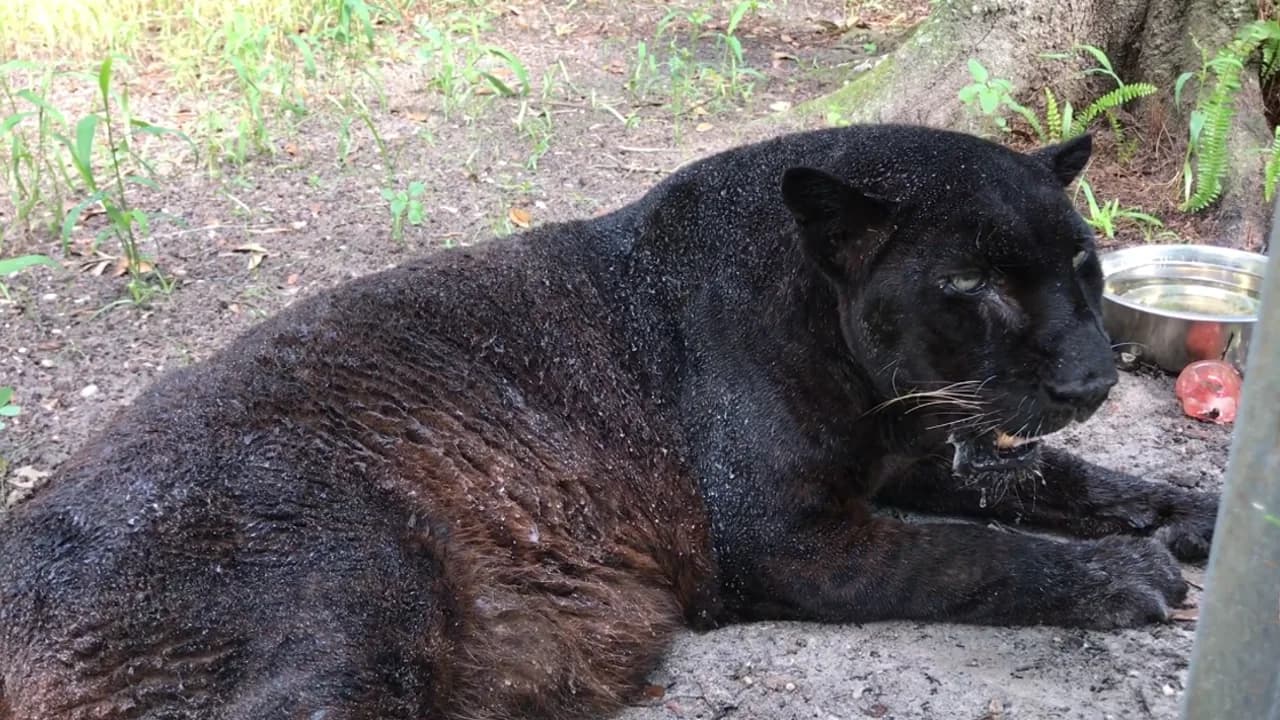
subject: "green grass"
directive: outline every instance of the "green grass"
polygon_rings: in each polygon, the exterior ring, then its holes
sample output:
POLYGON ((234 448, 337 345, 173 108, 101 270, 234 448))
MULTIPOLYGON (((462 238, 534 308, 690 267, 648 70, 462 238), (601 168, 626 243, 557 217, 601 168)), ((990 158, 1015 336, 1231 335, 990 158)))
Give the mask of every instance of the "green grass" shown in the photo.
POLYGON ((739 0, 730 7, 723 30, 713 30, 715 5, 706 3, 695 9, 671 8, 660 21, 652 39, 638 42, 633 50, 626 85, 633 97, 641 101, 660 96, 666 99, 666 105, 676 115, 717 102, 745 102, 750 99, 762 74, 747 64, 738 31, 743 21, 765 4, 757 0, 739 0))
MULTIPOLYGON (((41 0, 37 2, 0 3, 0 48, 14 60, 0 65, 0 177, 15 211, 15 220, 0 237, 0 256, 11 241, 41 233, 61 237, 64 247, 82 214, 104 212, 109 220, 104 233, 116 241, 130 268, 149 265, 139 251, 139 241, 148 234, 150 217, 126 201, 134 188, 158 183, 153 167, 158 158, 181 167, 196 159, 211 171, 241 165, 256 155, 276 152, 281 139, 315 111, 336 112, 340 121, 339 150, 343 161, 360 135, 370 134, 391 171, 390 158, 369 106, 382 91, 377 72, 379 59, 396 53, 417 0, 239 0, 235 2, 158 0, 41 0), (141 86, 163 106, 183 108, 182 127, 166 130, 137 118, 129 108, 130 93, 141 86)), ((457 0, 444 0, 431 6, 453 6, 457 0)))
POLYGON ((137 59, 194 60, 205 53, 210 35, 242 21, 269 32, 264 44, 270 52, 278 52, 296 36, 331 39, 342 44, 373 43, 376 25, 402 17, 417 0, 382 0, 374 4, 365 0, 237 0, 231 3, 214 0, 41 0, 34 2, 11 2, 0 4, 0 47, 7 55, 17 57, 85 58, 123 52, 137 59))

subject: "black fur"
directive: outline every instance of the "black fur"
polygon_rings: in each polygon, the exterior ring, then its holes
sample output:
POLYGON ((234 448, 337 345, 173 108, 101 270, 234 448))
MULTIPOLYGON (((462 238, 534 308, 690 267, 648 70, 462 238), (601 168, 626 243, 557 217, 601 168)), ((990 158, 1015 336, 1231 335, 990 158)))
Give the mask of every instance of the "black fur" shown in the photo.
POLYGON ((992 444, 999 431, 1037 436, 1090 416, 1116 377, 1098 315, 1101 276, 1090 233, 1062 191, 1089 159, 1087 137, 1025 156, 964 134, 880 125, 803 133, 729 151, 684 168, 632 204, 596 220, 551 226, 475 249, 440 252, 299 303, 204 362, 163 378, 72 459, 41 492, 0 521, 0 720, 107 718, 444 718, 583 717, 611 711, 642 685, 676 627, 762 617, 862 622, 888 618, 1115 627, 1161 619, 1186 591, 1173 556, 1203 558, 1211 537, 1217 499, 1107 471, 1051 449, 1002 454, 992 444), (1065 541, 965 524, 905 524, 872 514, 871 503, 1019 521, 1084 537, 1065 541))

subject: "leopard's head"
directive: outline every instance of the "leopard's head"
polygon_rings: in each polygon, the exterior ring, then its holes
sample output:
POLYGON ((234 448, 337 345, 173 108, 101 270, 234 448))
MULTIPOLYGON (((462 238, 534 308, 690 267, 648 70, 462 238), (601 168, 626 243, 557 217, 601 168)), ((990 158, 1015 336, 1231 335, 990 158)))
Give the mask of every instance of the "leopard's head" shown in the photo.
POLYGON ((961 472, 1026 470, 1038 461, 1038 438, 1093 415, 1118 379, 1101 316, 1102 274, 1092 233, 1065 193, 1090 158, 1092 140, 1087 135, 1031 153, 1020 153, 973 137, 918 129, 914 144, 869 162, 845 152, 846 168, 789 168, 782 181, 783 200, 797 220, 803 250, 837 291, 841 330, 854 362, 869 379, 883 406, 910 415, 919 434, 955 445, 955 468, 961 472))

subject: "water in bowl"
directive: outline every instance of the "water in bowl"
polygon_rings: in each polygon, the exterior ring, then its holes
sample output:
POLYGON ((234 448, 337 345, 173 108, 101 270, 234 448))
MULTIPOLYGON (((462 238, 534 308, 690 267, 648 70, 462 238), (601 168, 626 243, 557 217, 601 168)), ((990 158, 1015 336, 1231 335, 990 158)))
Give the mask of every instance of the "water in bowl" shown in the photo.
POLYGON ((1106 292, 1128 301, 1158 310, 1222 317, 1255 317, 1260 309, 1259 278, 1254 275, 1226 268, 1190 263, 1161 263, 1119 271, 1106 279, 1106 292))

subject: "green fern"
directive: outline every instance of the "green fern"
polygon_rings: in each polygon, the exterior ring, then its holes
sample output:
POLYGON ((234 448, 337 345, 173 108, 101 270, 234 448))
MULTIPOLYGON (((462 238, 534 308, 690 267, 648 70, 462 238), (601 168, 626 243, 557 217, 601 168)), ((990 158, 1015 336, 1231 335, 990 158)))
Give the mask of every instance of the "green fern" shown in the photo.
POLYGON ((1112 110, 1139 98, 1151 95, 1157 92, 1157 87, 1148 83, 1134 83, 1120 86, 1096 99, 1079 114, 1074 121, 1068 134, 1073 137, 1086 131, 1090 124, 1101 114, 1105 113, 1109 115, 1112 110))
POLYGON ((1260 73, 1260 78, 1261 82, 1266 83, 1275 77, 1280 68, 1280 38, 1267 38, 1262 41, 1262 59, 1260 73))
POLYGON ((1051 142, 1057 142, 1062 140, 1062 119, 1057 101, 1052 91, 1048 87, 1044 87, 1044 91, 1046 99, 1045 106, 1045 112, 1048 140, 1051 142))
POLYGON ((1247 62, 1265 42, 1271 45, 1280 39, 1280 24, 1275 21, 1256 21, 1244 27, 1208 64, 1215 81, 1210 93, 1201 93, 1196 110, 1202 118, 1202 126, 1192 129, 1193 149, 1196 162, 1194 189, 1179 208, 1185 212, 1198 212, 1212 205, 1221 196, 1228 158, 1227 143, 1236 109, 1235 102, 1241 87, 1241 75, 1247 62))
POLYGON ((1269 203, 1273 199, 1278 180, 1280 180, 1280 126, 1276 126, 1274 138, 1267 155, 1264 183, 1264 199, 1269 203))

